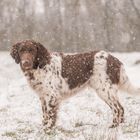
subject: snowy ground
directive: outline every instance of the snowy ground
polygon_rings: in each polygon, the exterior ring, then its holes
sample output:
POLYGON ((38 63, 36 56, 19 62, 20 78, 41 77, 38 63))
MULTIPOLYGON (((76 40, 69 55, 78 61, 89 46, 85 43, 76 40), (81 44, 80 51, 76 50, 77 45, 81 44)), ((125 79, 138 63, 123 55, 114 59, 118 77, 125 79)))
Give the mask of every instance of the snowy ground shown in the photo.
MULTIPOLYGON (((119 94, 120 100, 125 109, 125 123, 118 128, 114 129, 109 129, 108 127, 112 120, 112 115, 110 110, 108 106, 101 100, 96 96, 95 92, 90 89, 86 89, 76 96, 69 99, 62 104, 59 112, 56 132, 49 136, 45 134, 41 130, 42 124, 41 126, 42 114, 39 99, 28 86, 24 77, 18 65, 16 65, 7 52, 1 52, 0 55, 0 140, 63 140, 136 140, 140 139, 140 97, 133 97, 128 95, 121 92, 119 94)), ((115 53, 114 55, 116 56, 125 64, 126 70, 132 82, 136 85, 140 85, 140 64, 136 65, 134 64, 136 60, 140 59, 140 53, 123 54, 115 53)))

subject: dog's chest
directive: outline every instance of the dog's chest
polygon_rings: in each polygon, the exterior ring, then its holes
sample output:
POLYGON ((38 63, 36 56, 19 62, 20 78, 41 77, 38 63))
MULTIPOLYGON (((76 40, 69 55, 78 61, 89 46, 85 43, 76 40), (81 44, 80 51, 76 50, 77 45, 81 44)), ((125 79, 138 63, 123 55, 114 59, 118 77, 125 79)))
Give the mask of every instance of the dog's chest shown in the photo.
POLYGON ((28 74, 28 80, 32 88, 38 92, 53 92, 53 93, 57 92, 61 92, 63 89, 64 80, 61 75, 61 71, 58 66, 54 65, 51 65, 47 66, 42 69, 35 70, 30 72, 30 74, 28 74))
POLYGON ((43 85, 44 80, 44 76, 45 76, 44 72, 40 70, 34 70, 30 71, 27 75, 27 79, 31 87, 35 90, 40 92, 41 91, 44 89, 44 83, 43 85))

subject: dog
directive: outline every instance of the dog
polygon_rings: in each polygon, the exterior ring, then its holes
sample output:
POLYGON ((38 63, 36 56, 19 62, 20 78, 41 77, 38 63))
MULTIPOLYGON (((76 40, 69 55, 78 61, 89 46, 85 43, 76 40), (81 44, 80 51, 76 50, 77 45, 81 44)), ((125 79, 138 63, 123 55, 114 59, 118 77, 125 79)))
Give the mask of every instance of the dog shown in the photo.
POLYGON ((40 99, 43 113, 43 124, 48 132, 54 127, 57 119, 57 112, 60 104, 62 100, 75 94, 79 91, 83 89, 88 86, 95 90, 97 94, 111 109, 113 113, 113 122, 110 126, 110 128, 117 127, 119 124, 124 122, 124 110, 118 99, 117 93, 119 89, 126 91, 132 95, 140 93, 140 89, 133 86, 130 81, 125 71, 123 64, 116 58, 110 54, 104 51, 95 51, 83 53, 71 54, 71 55, 63 53, 54 52, 50 52, 41 44, 32 40, 26 40, 16 43, 14 46, 13 44, 10 55, 14 58, 16 63, 19 64, 23 72, 26 77, 28 82, 31 87, 38 95, 40 99))

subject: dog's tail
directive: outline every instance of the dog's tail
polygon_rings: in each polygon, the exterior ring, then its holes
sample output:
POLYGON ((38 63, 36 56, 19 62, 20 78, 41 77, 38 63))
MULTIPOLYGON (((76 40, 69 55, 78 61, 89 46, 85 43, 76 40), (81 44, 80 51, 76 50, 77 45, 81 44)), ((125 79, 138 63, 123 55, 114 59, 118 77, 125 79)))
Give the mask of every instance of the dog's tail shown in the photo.
POLYGON ((140 88, 135 87, 130 81, 127 75, 123 66, 122 65, 120 72, 120 89, 132 95, 140 96, 140 88))

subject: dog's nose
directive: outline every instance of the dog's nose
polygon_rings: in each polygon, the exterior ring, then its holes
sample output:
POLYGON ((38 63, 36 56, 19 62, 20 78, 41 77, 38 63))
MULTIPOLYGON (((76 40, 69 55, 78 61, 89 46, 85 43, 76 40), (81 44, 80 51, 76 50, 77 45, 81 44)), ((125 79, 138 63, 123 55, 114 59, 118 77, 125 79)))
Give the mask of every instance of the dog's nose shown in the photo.
POLYGON ((26 60, 24 61, 22 61, 22 66, 26 68, 26 67, 30 67, 31 65, 30 61, 26 60))

